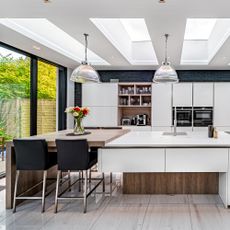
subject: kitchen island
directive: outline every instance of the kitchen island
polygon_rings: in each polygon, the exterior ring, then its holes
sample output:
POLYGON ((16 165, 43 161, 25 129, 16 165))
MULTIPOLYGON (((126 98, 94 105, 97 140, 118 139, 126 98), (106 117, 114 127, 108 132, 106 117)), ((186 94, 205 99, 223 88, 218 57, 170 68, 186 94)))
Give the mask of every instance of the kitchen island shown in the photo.
MULTIPOLYGON (((207 132, 191 132, 183 136, 171 136, 163 135, 163 132, 159 132, 143 131, 139 132, 119 129, 109 130, 103 129, 90 130, 91 134, 84 136, 66 136, 67 133, 72 131, 67 130, 49 134, 30 137, 30 139, 34 139, 41 138, 46 139, 50 151, 56 152, 55 138, 70 139, 86 138, 89 143, 89 147, 98 147, 98 170, 101 172, 123 172, 123 193, 156 194, 200 193, 207 194, 219 194, 225 206, 230 205, 230 191, 229 187, 230 183, 229 157, 230 141, 230 135, 223 132, 219 132, 219 139, 207 138, 207 132)), ((11 209, 12 203, 13 192, 15 177, 15 155, 13 143, 9 142, 7 145, 6 174, 6 207, 11 209)), ((24 191, 37 182, 41 180, 41 174, 33 172, 25 172, 21 181, 20 192, 24 191)), ((56 178, 56 168, 54 167, 49 174, 56 178)))
POLYGON ((226 208, 230 203, 229 159, 230 135, 220 131, 218 139, 210 138, 207 137, 207 132, 191 132, 186 135, 180 136, 171 136, 163 135, 163 132, 145 132, 130 132, 108 143, 99 150, 99 171, 123 172, 123 189, 124 193, 139 193, 143 194, 150 193, 152 194, 157 193, 205 193, 214 194, 218 192, 226 208))

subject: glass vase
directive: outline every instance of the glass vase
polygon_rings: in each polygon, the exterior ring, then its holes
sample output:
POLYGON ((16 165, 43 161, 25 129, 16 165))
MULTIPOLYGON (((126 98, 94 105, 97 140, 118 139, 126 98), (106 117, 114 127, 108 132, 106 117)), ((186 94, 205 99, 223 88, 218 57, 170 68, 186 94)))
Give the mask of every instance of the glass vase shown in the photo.
POLYGON ((85 131, 82 123, 82 118, 75 118, 75 122, 74 131, 73 130, 74 134, 78 135, 83 134, 84 134, 85 131))

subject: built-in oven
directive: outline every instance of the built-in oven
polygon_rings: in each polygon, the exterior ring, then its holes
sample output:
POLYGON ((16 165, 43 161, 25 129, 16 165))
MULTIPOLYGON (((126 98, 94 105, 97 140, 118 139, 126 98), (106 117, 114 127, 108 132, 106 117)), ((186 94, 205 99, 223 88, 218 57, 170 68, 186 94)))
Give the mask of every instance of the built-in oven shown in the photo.
POLYGON ((172 126, 174 123, 175 117, 176 115, 177 125, 179 127, 191 127, 192 125, 192 107, 173 107, 172 112, 172 126))
POLYGON ((213 125, 213 107, 194 107, 193 118, 194 127, 206 127, 210 125, 213 125))

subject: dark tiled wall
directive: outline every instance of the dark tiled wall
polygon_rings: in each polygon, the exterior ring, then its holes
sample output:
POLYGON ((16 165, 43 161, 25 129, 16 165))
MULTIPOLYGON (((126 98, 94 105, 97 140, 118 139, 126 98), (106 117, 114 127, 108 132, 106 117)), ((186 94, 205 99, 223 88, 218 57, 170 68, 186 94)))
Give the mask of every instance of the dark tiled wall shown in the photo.
MULTIPOLYGON (((180 82, 230 82, 230 71, 228 70, 181 70, 177 71, 180 82)), ((100 75, 102 83, 103 82, 109 82, 111 78, 112 79, 119 79, 119 82, 151 82, 153 77, 154 71, 118 71, 114 70, 112 71, 98 71, 100 75)))
MULTIPOLYGON (((177 71, 180 82, 230 82, 230 70, 180 70, 178 71, 177 71)), ((154 71, 142 70, 144 71, 135 71, 123 70, 125 71, 117 70, 112 70, 110 71, 98 71, 102 82, 110 82, 110 79, 119 79, 119 82, 152 82, 152 78, 154 73, 154 71)), ((82 91, 81 84, 75 84, 75 105, 81 106, 82 104, 82 91)))
POLYGON ((75 97, 74 100, 75 106, 82 106, 82 85, 79 83, 75 83, 74 92, 75 97))

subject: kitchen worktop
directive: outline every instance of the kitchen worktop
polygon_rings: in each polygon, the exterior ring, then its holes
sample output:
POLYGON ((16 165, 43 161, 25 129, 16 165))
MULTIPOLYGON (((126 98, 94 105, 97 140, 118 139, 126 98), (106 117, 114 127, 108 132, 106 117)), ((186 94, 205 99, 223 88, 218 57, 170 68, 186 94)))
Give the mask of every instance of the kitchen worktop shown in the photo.
POLYGON ((218 132, 218 139, 212 138, 208 138, 208 132, 187 132, 187 135, 183 135, 173 136, 163 135, 163 132, 157 131, 132 131, 122 136, 117 138, 110 142, 105 145, 105 147, 230 147, 230 135, 224 132, 218 132))

